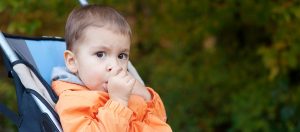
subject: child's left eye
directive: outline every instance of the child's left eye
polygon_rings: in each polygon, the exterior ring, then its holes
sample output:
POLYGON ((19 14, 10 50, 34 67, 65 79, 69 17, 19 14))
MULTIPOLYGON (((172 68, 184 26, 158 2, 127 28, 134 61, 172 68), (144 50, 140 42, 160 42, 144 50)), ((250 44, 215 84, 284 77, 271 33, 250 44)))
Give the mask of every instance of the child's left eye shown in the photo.
POLYGON ((117 57, 120 59, 127 60, 128 58, 128 54, 124 53, 122 53, 117 57))

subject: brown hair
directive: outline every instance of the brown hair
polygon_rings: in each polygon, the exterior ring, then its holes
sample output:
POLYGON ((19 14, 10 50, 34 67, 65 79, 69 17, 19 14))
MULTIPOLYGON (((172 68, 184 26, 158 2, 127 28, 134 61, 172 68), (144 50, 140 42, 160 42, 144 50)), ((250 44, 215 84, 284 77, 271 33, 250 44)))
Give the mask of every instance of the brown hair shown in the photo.
POLYGON ((80 39, 85 28, 92 25, 103 27, 107 25, 111 26, 114 32, 120 33, 123 35, 127 35, 131 36, 131 30, 129 25, 123 16, 114 9, 110 7, 106 6, 92 5, 87 5, 80 8, 74 9, 70 14, 67 20, 65 28, 65 38, 67 46, 67 50, 73 50, 73 45, 76 41, 80 39))

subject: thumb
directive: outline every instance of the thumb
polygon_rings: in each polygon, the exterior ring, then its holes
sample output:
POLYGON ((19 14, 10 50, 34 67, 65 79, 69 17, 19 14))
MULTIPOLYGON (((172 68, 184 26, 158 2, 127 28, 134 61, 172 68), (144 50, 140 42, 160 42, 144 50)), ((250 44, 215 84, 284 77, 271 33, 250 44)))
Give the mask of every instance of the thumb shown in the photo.
POLYGON ((133 88, 136 82, 136 79, 132 78, 132 79, 128 81, 128 85, 129 85, 131 89, 130 92, 133 92, 131 91, 135 88, 133 88))

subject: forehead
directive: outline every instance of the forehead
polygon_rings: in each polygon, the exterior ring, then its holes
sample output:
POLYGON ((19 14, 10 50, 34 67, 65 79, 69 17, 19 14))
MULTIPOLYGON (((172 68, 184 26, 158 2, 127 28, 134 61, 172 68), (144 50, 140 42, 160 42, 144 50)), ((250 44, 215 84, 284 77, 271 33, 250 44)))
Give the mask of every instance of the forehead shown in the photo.
POLYGON ((95 48, 100 47, 113 48, 124 49, 128 49, 129 51, 130 45, 130 37, 129 35, 125 35, 115 31, 110 27, 89 26, 88 26, 82 33, 81 37, 80 37, 78 46, 83 46, 95 48))

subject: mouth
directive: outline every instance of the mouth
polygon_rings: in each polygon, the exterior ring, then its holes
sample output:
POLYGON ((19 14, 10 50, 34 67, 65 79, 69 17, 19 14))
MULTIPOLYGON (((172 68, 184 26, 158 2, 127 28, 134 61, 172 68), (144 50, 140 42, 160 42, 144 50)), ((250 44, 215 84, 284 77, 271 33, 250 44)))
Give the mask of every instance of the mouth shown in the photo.
POLYGON ((105 81, 103 84, 103 88, 105 92, 108 92, 108 86, 107 88, 108 85, 108 81, 105 81))

